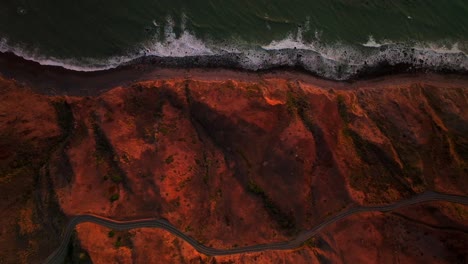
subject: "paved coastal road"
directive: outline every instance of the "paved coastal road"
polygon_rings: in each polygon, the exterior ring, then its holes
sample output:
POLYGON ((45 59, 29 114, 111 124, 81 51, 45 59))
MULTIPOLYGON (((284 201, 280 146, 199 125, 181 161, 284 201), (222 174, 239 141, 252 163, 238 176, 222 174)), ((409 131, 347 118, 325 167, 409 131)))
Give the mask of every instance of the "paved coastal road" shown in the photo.
POLYGON ((250 252, 258 252, 268 250, 285 250, 297 248, 310 238, 316 235, 321 229, 342 219, 355 214, 366 212, 385 212, 419 203, 434 201, 440 201, 456 203, 468 205, 468 197, 432 192, 426 192, 407 199, 392 204, 381 206, 353 207, 328 218, 312 229, 302 232, 294 239, 289 241, 248 246, 229 249, 221 249, 211 248, 201 244, 193 238, 186 235, 168 222, 164 220, 156 219, 144 219, 125 221, 118 221, 94 215, 83 215, 75 216, 68 224, 64 232, 61 243, 57 249, 46 259, 45 263, 63 263, 65 257, 67 252, 69 241, 76 225, 87 222, 101 225, 114 230, 126 230, 138 228, 161 228, 184 240, 195 248, 199 252, 211 256, 229 255, 250 252))

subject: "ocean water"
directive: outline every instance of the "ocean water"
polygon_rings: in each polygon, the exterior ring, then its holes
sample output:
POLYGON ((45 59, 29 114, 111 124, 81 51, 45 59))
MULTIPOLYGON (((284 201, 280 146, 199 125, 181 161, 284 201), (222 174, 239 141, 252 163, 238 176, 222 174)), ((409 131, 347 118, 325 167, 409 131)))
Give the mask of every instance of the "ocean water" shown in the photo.
POLYGON ((92 71, 108 69, 146 57, 186 61, 190 58, 196 58, 212 64, 224 60, 238 67, 254 70, 282 66, 298 66, 321 76, 338 79, 346 79, 363 69, 384 64, 394 65, 403 64, 418 68, 468 71, 468 1, 464 0, 248 0, 138 0, 131 1, 109 0, 54 1, 50 0, 8 0, 0 2, 0 52, 12 52, 19 56, 47 65, 56 65, 77 71, 92 71))

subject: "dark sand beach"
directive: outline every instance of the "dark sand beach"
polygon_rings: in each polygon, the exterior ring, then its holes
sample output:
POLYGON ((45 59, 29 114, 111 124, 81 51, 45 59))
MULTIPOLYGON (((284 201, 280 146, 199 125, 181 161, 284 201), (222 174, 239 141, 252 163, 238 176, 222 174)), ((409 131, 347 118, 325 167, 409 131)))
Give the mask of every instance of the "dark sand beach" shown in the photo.
POLYGON ((446 86, 463 86, 468 83, 468 74, 462 72, 458 73, 448 72, 435 72, 423 70, 413 70, 404 65, 394 66, 385 65, 380 68, 370 70, 365 74, 358 75, 351 79, 344 81, 329 80, 314 75, 302 69, 286 67, 255 71, 225 67, 199 67, 188 64, 179 66, 170 63, 160 66, 154 61, 148 59, 144 61, 138 61, 112 69, 92 72, 82 72, 65 69, 58 66, 45 66, 33 61, 29 61, 10 53, 0 53, 0 76, 14 80, 29 87, 35 91, 43 94, 54 95, 90 96, 99 94, 118 86, 127 86, 139 81, 169 79, 184 79, 220 81, 231 79, 235 80, 254 81, 275 78, 287 79, 293 82, 298 81, 316 85, 328 89, 351 89, 359 87, 394 85, 400 83, 418 82, 446 86))

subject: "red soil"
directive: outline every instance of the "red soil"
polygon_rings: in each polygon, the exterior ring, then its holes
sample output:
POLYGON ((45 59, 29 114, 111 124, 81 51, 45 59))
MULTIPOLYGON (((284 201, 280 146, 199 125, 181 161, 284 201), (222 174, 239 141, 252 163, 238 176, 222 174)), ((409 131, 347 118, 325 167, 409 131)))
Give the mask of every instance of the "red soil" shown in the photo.
MULTIPOLYGON (((419 82, 406 80, 382 82, 364 82, 349 89, 332 89, 305 82, 270 77, 259 80, 159 80, 136 83, 130 87, 118 87, 95 97, 51 97, 35 94, 8 81, 2 81, 0 99, 1 162, 0 189, 3 197, 20 197, 28 188, 32 194, 17 199, 1 221, 0 243, 7 249, 0 256, 6 263, 31 262, 45 258, 59 242, 59 232, 67 217, 88 213, 119 219, 162 217, 206 245, 223 248, 289 240, 302 230, 311 228, 328 216, 349 206, 389 203, 428 189, 467 196, 468 185, 467 162, 468 104, 466 83, 419 82), (20 171, 12 164, 18 156, 19 144, 28 144, 27 156, 36 157, 20 171), (50 233, 52 243, 44 243, 43 233, 50 233)), ((459 205, 435 203, 398 210, 393 213, 356 215, 330 226, 305 247, 290 251, 272 251, 215 258, 201 255, 184 242, 161 230, 139 229, 108 235, 111 230, 92 224, 79 224, 74 240, 75 253, 69 257, 99 263, 325 263, 409 263, 430 262, 455 263, 466 261, 466 251, 468 207, 459 205)), ((0 204, 5 209, 8 203, 3 200, 0 204)))

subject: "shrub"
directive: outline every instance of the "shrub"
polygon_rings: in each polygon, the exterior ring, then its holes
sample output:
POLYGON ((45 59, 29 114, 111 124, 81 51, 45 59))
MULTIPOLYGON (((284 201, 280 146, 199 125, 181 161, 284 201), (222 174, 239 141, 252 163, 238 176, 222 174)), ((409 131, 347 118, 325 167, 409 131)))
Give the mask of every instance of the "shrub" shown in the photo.
POLYGON ((252 180, 250 180, 248 184, 248 191, 255 194, 259 195, 263 197, 265 194, 264 190, 252 180))
POLYGON ((123 178, 122 176, 116 173, 112 173, 110 176, 111 180, 116 183, 122 182, 123 178))
POLYGON ((115 193, 117 194, 112 194, 110 198, 110 201, 113 202, 119 199, 119 194, 115 193))
POLYGON ((313 248, 316 247, 316 238, 314 237, 312 237, 310 238, 304 242, 304 244, 305 246, 313 248))
POLYGON ((165 163, 167 164, 171 164, 174 160, 174 158, 172 154, 171 156, 170 156, 165 159, 165 163))
POLYGON ((114 245, 117 249, 118 248, 122 246, 122 244, 121 237, 118 237, 114 245))
POLYGON ((300 115, 302 115, 308 108, 309 110, 309 104, 305 97, 298 96, 292 92, 288 92, 287 95, 287 100, 286 105, 288 110, 292 115, 295 111, 296 112, 300 115))

